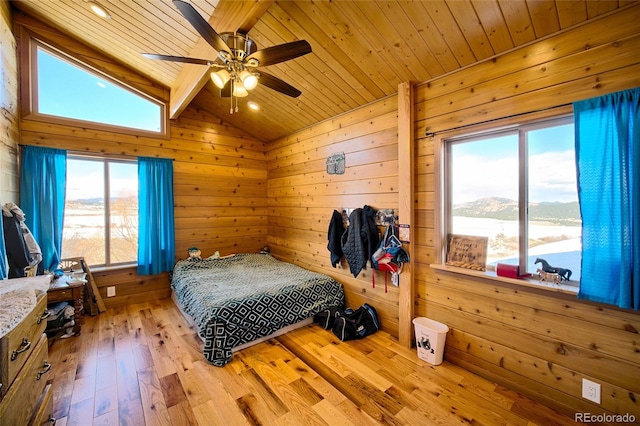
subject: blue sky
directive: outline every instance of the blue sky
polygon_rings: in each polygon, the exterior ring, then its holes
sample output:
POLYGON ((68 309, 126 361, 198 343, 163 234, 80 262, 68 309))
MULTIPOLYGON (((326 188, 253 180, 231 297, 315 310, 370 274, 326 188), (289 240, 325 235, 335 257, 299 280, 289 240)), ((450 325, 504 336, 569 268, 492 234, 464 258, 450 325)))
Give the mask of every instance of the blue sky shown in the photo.
POLYGON ((38 48, 38 109, 40 113, 121 126, 159 132, 161 120, 161 110, 160 106, 95 74, 90 73, 56 57, 38 48))
MULTIPOLYGON (((518 137, 516 132, 495 137, 488 137, 476 143, 456 143, 452 149, 454 159, 453 179, 455 183, 454 204, 464 203, 487 197, 501 197, 518 200, 518 137)), ((573 123, 550 128, 528 131, 529 165, 529 198, 531 202, 566 202, 577 201, 577 191, 574 146, 574 134, 573 123)))

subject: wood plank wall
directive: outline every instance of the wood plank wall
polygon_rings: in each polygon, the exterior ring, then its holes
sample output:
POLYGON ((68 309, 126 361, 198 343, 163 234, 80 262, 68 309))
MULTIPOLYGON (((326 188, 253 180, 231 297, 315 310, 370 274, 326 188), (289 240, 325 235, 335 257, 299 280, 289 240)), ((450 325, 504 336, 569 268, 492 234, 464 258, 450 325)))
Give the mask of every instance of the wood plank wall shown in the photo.
MULTIPOLYGON (((217 250, 224 254, 246 251, 257 251, 267 242, 267 201, 266 196, 267 176, 265 144, 250 137, 216 117, 189 107, 179 119, 170 121, 170 139, 134 136, 120 133, 25 119, 21 120, 20 144, 37 145, 89 153, 174 158, 174 177, 176 252, 178 258, 187 257, 188 248, 194 246, 201 249, 203 256, 209 256, 217 250)), ((92 271, 107 308, 161 298, 170 296, 170 289, 167 274, 152 276, 138 276, 134 267, 92 271), (106 298, 106 286, 116 286, 116 297, 106 298)), ((121 66, 114 60, 107 58, 38 21, 24 15, 16 15, 16 22, 21 27, 103 71, 119 77, 123 81, 148 93, 166 98, 168 90, 121 66)))
POLYGON ((19 126, 18 113, 18 87, 16 45, 16 41, 12 31, 12 14, 9 2, 3 1, 0 4, 0 77, 0 162, 0 204, 18 201, 18 172, 17 151, 19 126))
MULTIPOLYGON (((447 339, 446 359, 569 413, 578 411, 623 413, 630 412, 640 418, 639 401, 640 354, 637 337, 640 326, 638 314, 582 301, 570 296, 438 273, 428 266, 435 260, 434 225, 435 174, 434 151, 435 138, 424 137, 426 131, 438 132, 454 127, 529 112, 640 85, 640 47, 637 24, 640 20, 640 6, 635 5, 613 15, 416 87, 415 91, 416 145, 416 228, 413 233, 416 316, 428 316, 448 324, 452 330, 447 339), (582 376, 602 383, 602 404, 596 406, 579 397, 582 376)), ((176 157, 176 211, 179 253, 196 244, 207 254, 214 250, 224 252, 253 250, 268 242, 275 256, 333 276, 345 284, 348 304, 354 307, 368 301, 379 310, 384 329, 397 335, 398 291, 391 285, 385 294, 382 275, 372 289, 370 269, 353 279, 346 264, 332 269, 326 247, 329 218, 334 209, 362 207, 365 203, 377 208, 398 208, 397 98, 391 97, 316 125, 265 146, 236 133, 215 118, 190 109, 172 126, 172 139, 162 148, 157 140, 129 139, 120 135, 23 121, 22 142, 118 153, 136 148, 138 154, 176 157), (346 174, 326 175, 325 158, 333 152, 346 152, 346 174), (209 183, 220 174, 241 182, 241 187, 227 189, 209 183)), ((128 270, 96 274, 100 286, 115 285, 124 299, 105 299, 108 307, 167 295, 168 283, 163 277, 147 279, 128 270)), ((114 67, 106 60, 104 67, 114 67)))
POLYGON ((603 305, 580 301, 574 296, 474 279, 433 270, 429 266, 436 258, 434 227, 435 199, 434 153, 438 150, 441 136, 426 137, 425 132, 441 132, 452 128, 550 108, 616 91, 640 86, 640 4, 632 7, 485 62, 417 86, 415 95, 417 159, 416 218, 419 227, 413 249, 417 262, 414 274, 417 278, 415 289, 416 315, 429 317, 447 324, 451 329, 447 340, 445 358, 476 373, 542 401, 571 415, 575 412, 634 414, 640 420, 640 314, 603 305), (602 384, 602 404, 597 405, 581 398, 582 377, 602 384))
POLYGON ((276 257, 332 276, 345 285, 348 306, 356 308, 366 301, 377 309, 383 328, 396 336, 398 329, 398 289, 389 282, 387 294, 384 285, 384 275, 376 272, 376 287, 372 288, 372 269, 363 270, 355 279, 350 273, 345 261, 337 268, 332 268, 327 247, 327 233, 330 219, 334 210, 371 206, 376 209, 398 209, 397 97, 393 96, 318 124, 279 140, 269 143, 267 152, 269 225, 268 240, 273 253, 276 257), (346 172, 342 175, 330 175, 326 173, 326 158, 336 152, 345 152, 346 172))

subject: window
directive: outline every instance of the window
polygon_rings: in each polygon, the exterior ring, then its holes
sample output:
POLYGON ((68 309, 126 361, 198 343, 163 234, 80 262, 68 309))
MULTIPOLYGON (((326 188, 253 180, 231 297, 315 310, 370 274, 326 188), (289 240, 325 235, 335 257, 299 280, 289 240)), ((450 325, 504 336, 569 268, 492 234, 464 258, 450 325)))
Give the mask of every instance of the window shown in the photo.
POLYGON ((106 266, 135 263, 137 259, 138 233, 138 183, 137 162, 128 160, 79 156, 67 156, 67 177, 62 252, 63 258, 84 256, 89 265, 96 266, 106 266))
POLYGON ((572 283, 577 285, 580 278, 581 252, 581 222, 577 191, 573 122, 571 116, 496 130, 444 139, 444 210, 443 221, 445 233, 488 237, 487 262, 489 270, 499 262, 519 265, 521 272, 535 273, 542 264, 535 264, 536 258, 543 258, 552 265, 570 269, 572 283))
POLYGON ((103 75, 78 62, 39 43, 34 41, 32 45, 33 74, 31 84, 32 91, 31 95, 32 113, 36 116, 46 116, 50 122, 52 118, 65 121, 79 121, 85 124, 94 122, 94 127, 114 129, 114 127, 125 128, 129 134, 133 130, 140 134, 148 134, 164 135, 165 131, 164 117, 165 105, 103 75))

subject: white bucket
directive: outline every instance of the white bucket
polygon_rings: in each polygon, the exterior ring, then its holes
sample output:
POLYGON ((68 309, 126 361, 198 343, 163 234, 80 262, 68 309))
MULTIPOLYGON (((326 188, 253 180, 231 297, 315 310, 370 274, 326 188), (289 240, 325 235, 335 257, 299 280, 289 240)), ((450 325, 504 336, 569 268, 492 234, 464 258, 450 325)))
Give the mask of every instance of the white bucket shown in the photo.
POLYGON ((449 330, 448 326, 439 322, 423 317, 418 317, 412 320, 415 327, 416 344, 419 358, 434 365, 438 365, 442 363, 446 338, 446 335, 449 330))

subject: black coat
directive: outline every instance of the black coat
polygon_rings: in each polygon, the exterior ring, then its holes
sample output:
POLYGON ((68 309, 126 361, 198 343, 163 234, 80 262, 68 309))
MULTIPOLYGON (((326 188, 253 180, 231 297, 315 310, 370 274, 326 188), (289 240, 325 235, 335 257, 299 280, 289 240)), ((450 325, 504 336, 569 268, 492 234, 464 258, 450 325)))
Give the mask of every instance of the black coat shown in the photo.
POLYGON ((376 211, 368 205, 361 209, 359 208, 354 210, 349 217, 349 225, 346 231, 342 236, 342 251, 349 264, 350 271, 355 278, 366 266, 367 261, 370 261, 371 256, 376 249, 379 243, 379 233, 375 221, 376 211))
POLYGON ((327 247, 330 252, 331 265, 335 268, 343 256, 341 241, 342 235, 344 234, 345 230, 343 222, 342 214, 334 209, 328 230, 328 243, 327 247))
POLYGON ((6 252, 9 269, 8 274, 8 278, 25 277, 25 267, 30 264, 30 254, 25 242, 19 220, 13 214, 11 217, 3 216, 3 228, 6 252))

